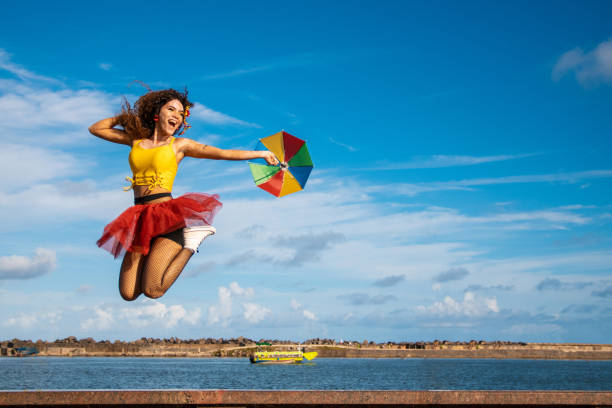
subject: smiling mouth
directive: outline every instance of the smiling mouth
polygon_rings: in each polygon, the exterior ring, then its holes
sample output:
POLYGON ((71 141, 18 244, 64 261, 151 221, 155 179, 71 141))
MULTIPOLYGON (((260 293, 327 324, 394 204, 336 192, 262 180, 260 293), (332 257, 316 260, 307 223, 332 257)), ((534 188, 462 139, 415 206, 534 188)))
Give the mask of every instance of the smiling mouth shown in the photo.
POLYGON ((169 120, 168 122, 172 127, 176 127, 178 122, 177 122, 173 120, 169 120))

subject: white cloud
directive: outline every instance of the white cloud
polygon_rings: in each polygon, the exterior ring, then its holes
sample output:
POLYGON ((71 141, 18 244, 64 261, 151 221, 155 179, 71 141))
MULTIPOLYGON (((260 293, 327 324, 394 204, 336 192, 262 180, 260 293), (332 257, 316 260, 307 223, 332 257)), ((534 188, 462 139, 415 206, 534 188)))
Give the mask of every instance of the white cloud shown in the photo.
POLYGON ((257 323, 265 318, 266 315, 270 313, 270 309, 269 309, 258 304, 252 303, 243 303, 242 306, 244 310, 244 317, 248 322, 253 323, 257 323))
POLYGON ((3 49, 0 49, 0 69, 7 71, 15 75, 23 80, 35 80, 42 81, 60 83, 57 80, 47 77, 36 74, 16 64, 11 61, 11 55, 3 49))
POLYGON ((520 154, 516 155, 475 156, 447 155, 434 155, 430 157, 419 157, 407 162, 388 164, 384 164, 371 168, 371 170, 389 170, 412 169, 437 168, 461 166, 468 166, 480 164, 518 159, 534 156, 534 154, 520 154))
POLYGON ((503 329, 502 332, 515 336, 528 336, 547 334, 553 334, 560 333, 564 331, 563 327, 558 324, 550 323, 523 323, 519 324, 516 324, 506 329, 503 329))
POLYGON ((90 292, 93 288, 91 285, 87 285, 85 284, 80 286, 75 290, 79 293, 86 293, 90 292))
POLYGON ((196 325, 200 320, 202 316, 202 313, 201 308, 197 307, 196 308, 189 312, 185 313, 185 314, 182 319, 186 322, 192 325, 196 325))
POLYGON ((55 311, 57 312, 52 312, 42 313, 41 318, 45 320, 48 324, 54 325, 58 323, 62 318, 62 312, 60 311, 55 311))
POLYGON ((196 308, 189 313, 182 305, 168 305, 152 299, 143 299, 140 303, 135 306, 123 308, 121 312, 120 316, 128 321, 133 327, 144 327, 154 325, 160 325, 169 328, 175 327, 178 323, 182 321, 195 325, 201 316, 201 308, 196 308))
POLYGON ((573 72, 578 82, 584 85, 600 82, 612 82, 612 38, 597 45, 595 49, 586 53, 581 48, 576 48, 565 53, 560 57, 553 70, 552 76, 555 81, 559 80, 568 73, 573 72))
POLYGON ((24 186, 68 176, 73 176, 83 172, 88 167, 85 161, 77 159, 72 155, 65 153, 60 150, 50 149, 35 146, 7 143, 1 145, 0 174, 1 190, 24 186))
POLYGON ((204 77, 206 80, 223 79, 246 75, 258 72, 301 66, 311 65, 320 61, 313 53, 303 53, 301 54, 291 55, 271 60, 265 63, 253 64, 244 67, 233 69, 228 71, 215 74, 210 74, 204 77))
MULTIPOLYGON (((232 313, 233 299, 248 298, 254 296, 254 290, 251 288, 241 288, 237 282, 232 282, 228 287, 220 286, 218 290, 218 303, 210 306, 208 310, 208 325, 214 325, 219 324, 223 327, 228 327, 231 323, 233 318, 232 313)), ((245 318, 250 321, 255 320, 269 312, 269 310, 253 303, 245 303, 243 305, 245 318), (249 306, 244 306, 248 304, 249 306)))
MULTIPOLYGON (((165 326, 167 328, 176 326, 180 320, 185 320, 187 314, 185 309, 180 305, 172 305, 167 308, 167 315, 161 317, 166 319, 165 326)), ((194 320, 194 318, 189 319, 192 323, 194 320)))
MULTIPOLYGON (((97 90, 74 90, 66 89, 54 90, 37 86, 22 84, 16 81, 6 80, 0 80, 0 128, 4 132, 11 131, 20 132, 44 128, 49 130, 58 128, 63 132, 76 128, 80 129, 83 138, 91 137, 87 131, 88 126, 102 118, 110 116, 118 110, 120 98, 97 90)), ((55 130, 52 134, 42 133, 35 136, 48 143, 53 141, 47 139, 60 138, 55 130)))
POLYGON ((101 223, 109 221, 131 204, 131 195, 121 191, 119 182, 117 188, 112 190, 96 190, 92 187, 96 183, 86 181, 78 183, 73 183, 61 181, 54 184, 35 184, 22 191, 0 195, 0 222, 5 228, 12 227, 18 227, 22 230, 36 226, 42 221, 48 226, 55 222, 61 222, 67 218, 74 222, 81 220, 97 220, 101 223), (28 214, 28 217, 15 218, 13 214, 22 214, 28 214))
POLYGON ((563 54, 559 59, 553 70, 552 76, 555 81, 560 80, 562 76, 569 71, 577 67, 584 59, 584 53, 580 48, 576 48, 563 54))
POLYGON ((203 121, 206 123, 217 125, 233 125, 257 128, 260 128, 261 126, 257 124, 248 122, 235 118, 223 113, 213 110, 202 104, 198 103, 189 111, 193 117, 203 121))
POLYGON ((301 305, 297 300, 293 299, 292 298, 290 306, 294 310, 298 310, 301 306, 301 305))
POLYGON ((340 142, 331 137, 329 137, 329 141, 332 143, 342 147, 352 152, 354 152, 358 150, 354 147, 350 145, 343 143, 340 142))
POLYGON ((434 282, 442 283, 455 280, 460 280, 464 278, 469 275, 469 271, 464 268, 452 268, 448 270, 435 275, 433 278, 434 282))
POLYGON ((206 76, 205 78, 210 80, 215 79, 219 79, 228 78, 245 75, 257 72, 271 70, 274 66, 271 64, 265 64, 263 65, 253 66, 245 68, 240 68, 236 69, 226 72, 215 74, 211 74, 206 76))
POLYGON ((495 313, 498 313, 499 311, 499 307, 497 303, 497 299, 495 298, 485 298, 484 301, 485 304, 487 309, 495 313))
POLYGON ((308 319, 313 321, 317 320, 317 319, 316 315, 312 312, 308 310, 303 310, 303 316, 308 319))
POLYGON ((9 317, 3 322, 3 326, 10 327, 15 327, 25 329, 29 329, 33 327, 38 326, 42 323, 49 325, 56 325, 62 318, 62 311, 49 311, 51 312, 31 313, 19 313, 18 315, 9 317))
POLYGON ((12 317, 8 317, 5 321, 3 325, 9 327, 13 326, 23 328, 30 328, 34 326, 38 321, 37 315, 21 313, 19 315, 12 317))
POLYGON ((85 330, 104 330, 110 328, 114 322, 114 318, 110 309, 105 309, 95 306, 92 312, 93 312, 94 316, 84 320, 81 324, 81 328, 85 330))
POLYGON ((51 272, 56 266, 56 255, 54 251, 42 248, 36 248, 34 257, 30 257, 15 255, 0 257, 0 280, 15 279, 29 279, 41 276, 51 272))
MULTIPOLYGON (((612 264, 612 254, 608 251, 583 251, 585 252, 568 253, 538 256, 509 257, 502 259, 487 259, 479 261, 467 266, 472 270, 477 270, 483 273, 494 273, 498 275, 507 276, 516 273, 521 273, 558 270, 573 270, 583 272, 597 270, 602 270, 612 264)), ((541 276, 534 275, 536 282, 531 285, 535 287, 536 283, 541 281, 541 276)))
POLYGON ((482 316, 489 313, 499 313, 499 308, 496 298, 478 298, 471 292, 465 292, 463 301, 457 301, 447 295, 442 302, 438 301, 429 306, 425 306, 421 305, 417 307, 417 311, 421 313, 442 316, 466 316, 471 317, 478 316, 482 316))
POLYGON ((339 295, 336 297, 345 303, 355 306, 372 305, 381 305, 387 302, 397 300, 397 297, 393 295, 371 295, 367 293, 357 292, 352 293, 339 295))
POLYGON ((254 291, 253 288, 241 288, 237 282, 233 282, 229 284, 229 289, 232 295, 239 296, 243 296, 250 297, 254 295, 254 291))
POLYGON ((112 64, 108 63, 107 63, 101 62, 103 63, 99 63, 98 66, 99 68, 105 71, 109 71, 113 68, 112 64))
POLYGON ((211 325, 221 323, 223 327, 227 327, 229 323, 228 319, 229 319, 231 315, 232 307, 231 292, 225 287, 221 286, 218 290, 218 304, 210 306, 208 310, 208 324, 211 325))
MULTIPOLYGON (((296 253, 294 248, 284 248, 282 254, 268 243, 279 237, 293 237, 293 231, 304 231, 301 236, 324 237, 323 231, 332 231, 345 237, 344 241, 316 254, 328 272, 339 276, 355 274, 364 279, 376 279, 391 275, 405 275, 407 279, 431 279, 434 275, 459 265, 472 271, 470 264, 481 256, 486 259, 487 242, 494 235, 496 240, 507 231, 514 236, 522 231, 571 229, 593 224, 597 219, 592 210, 575 206, 527 211, 511 211, 506 208, 491 207, 491 213, 472 216, 452 208, 399 206, 394 208, 391 200, 381 204, 362 192, 347 179, 340 183, 330 178, 330 190, 317 189, 295 199, 269 201, 265 199, 237 200, 225 200, 223 210, 217 219, 217 227, 226 233, 215 238, 217 243, 226 250, 221 254, 227 262, 232 260, 247 268, 255 262, 273 266, 292 259, 296 253), (258 240, 243 238, 242 234, 253 224, 253 208, 257 208, 257 223, 265 222, 265 228, 258 228, 258 240), (471 231, 469 238, 464 232, 471 231)), ((292 245, 294 240, 287 240, 288 247, 292 245)))
POLYGON ((258 248, 257 250, 251 249, 235 256, 228 261, 228 265, 234 266, 243 263, 256 261, 291 267, 299 267, 306 263, 318 261, 321 253, 328 250, 333 246, 345 241, 346 237, 342 234, 331 232, 326 232, 317 234, 287 235, 276 233, 274 238, 270 238, 269 242, 273 242, 272 246, 258 248), (278 248, 284 248, 280 252, 278 248))
POLYGON ((427 192, 460 190, 469 191, 478 186, 509 184, 538 183, 576 183, 585 179, 608 178, 612 178, 612 170, 606 169, 566 173, 511 176, 492 178, 481 178, 458 180, 439 182, 415 183, 396 183, 392 185, 365 186, 364 190, 369 193, 390 192, 401 195, 413 196, 427 192))

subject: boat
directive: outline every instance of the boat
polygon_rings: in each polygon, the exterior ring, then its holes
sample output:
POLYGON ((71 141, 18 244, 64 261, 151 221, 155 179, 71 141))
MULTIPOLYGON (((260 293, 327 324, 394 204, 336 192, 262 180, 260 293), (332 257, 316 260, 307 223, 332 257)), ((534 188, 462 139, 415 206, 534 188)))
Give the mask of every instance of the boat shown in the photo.
POLYGON ((272 346, 268 343, 257 343, 258 347, 258 350, 249 356, 250 362, 254 364, 297 364, 312 360, 317 356, 318 352, 304 352, 303 349, 293 350, 265 351, 260 348, 262 346, 272 346))
POLYGON ((38 350, 36 348, 32 347, 17 347, 19 348, 14 348, 12 354, 13 355, 17 357, 34 356, 32 355, 38 354, 38 350))

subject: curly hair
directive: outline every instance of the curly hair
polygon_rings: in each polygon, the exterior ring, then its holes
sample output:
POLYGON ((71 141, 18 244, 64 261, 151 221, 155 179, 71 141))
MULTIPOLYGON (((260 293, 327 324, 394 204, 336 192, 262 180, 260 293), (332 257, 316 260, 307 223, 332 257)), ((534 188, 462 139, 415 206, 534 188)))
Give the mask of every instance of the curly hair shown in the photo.
POLYGON ((179 101, 186 108, 194 104, 188 100, 188 92, 181 93, 173 89, 165 89, 167 90, 151 91, 141 96, 135 103, 132 108, 125 97, 121 112, 118 116, 118 122, 125 130, 127 134, 135 140, 140 139, 148 138, 153 134, 155 127, 154 117, 160 112, 162 106, 168 102, 175 99, 179 101))

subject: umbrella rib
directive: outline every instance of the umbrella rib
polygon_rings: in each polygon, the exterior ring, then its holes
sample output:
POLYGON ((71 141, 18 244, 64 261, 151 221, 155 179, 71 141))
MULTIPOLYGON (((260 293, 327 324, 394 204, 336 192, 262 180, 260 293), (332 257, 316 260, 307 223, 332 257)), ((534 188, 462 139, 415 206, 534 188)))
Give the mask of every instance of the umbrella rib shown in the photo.
POLYGON ((255 179, 255 183, 259 183, 258 182, 267 178, 270 178, 274 176, 263 176, 265 177, 261 177, 257 179, 255 179))

